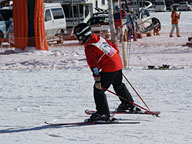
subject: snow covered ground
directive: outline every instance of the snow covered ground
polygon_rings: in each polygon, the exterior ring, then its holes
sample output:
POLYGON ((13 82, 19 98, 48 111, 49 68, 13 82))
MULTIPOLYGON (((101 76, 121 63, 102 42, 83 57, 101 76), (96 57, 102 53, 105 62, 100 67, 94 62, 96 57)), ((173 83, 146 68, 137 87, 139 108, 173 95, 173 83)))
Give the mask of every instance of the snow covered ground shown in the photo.
MULTIPOLYGON (((133 144, 188 144, 192 143, 191 137, 192 133, 192 116, 191 112, 192 104, 192 48, 186 47, 187 38, 192 35, 191 25, 192 26, 191 12, 182 12, 180 24, 181 38, 176 37, 170 38, 169 33, 171 28, 170 19, 170 12, 165 13, 154 13, 150 14, 159 18, 162 24, 162 29, 159 36, 146 37, 144 34, 143 38, 131 43, 130 47, 129 64, 129 69, 124 69, 123 72, 138 92, 148 105, 151 110, 157 111, 161 111, 160 118, 144 115, 117 115, 114 117, 128 119, 128 121, 138 121, 142 123, 135 125, 102 125, 75 127, 57 127, 51 128, 45 125, 43 121, 68 122, 79 122, 89 117, 84 112, 85 109, 95 109, 92 93, 93 87, 93 80, 92 75, 87 65, 84 53, 84 49, 82 46, 68 47, 69 46, 58 47, 50 46, 50 52, 28 51, 21 53, 15 53, 10 49, 1 49, 0 54, 0 76, 1 80, 0 85, 0 144, 58 144, 62 143, 69 144, 122 144, 126 143, 133 144), (170 65, 170 70, 147 70, 148 65, 162 66, 164 64, 170 65)), ((106 92, 111 111, 118 106, 119 102, 118 98, 110 93, 106 92)), ((137 104, 144 106, 141 101, 126 81, 124 81, 132 94, 137 104)), ((119 48, 121 51, 121 44, 119 48)))

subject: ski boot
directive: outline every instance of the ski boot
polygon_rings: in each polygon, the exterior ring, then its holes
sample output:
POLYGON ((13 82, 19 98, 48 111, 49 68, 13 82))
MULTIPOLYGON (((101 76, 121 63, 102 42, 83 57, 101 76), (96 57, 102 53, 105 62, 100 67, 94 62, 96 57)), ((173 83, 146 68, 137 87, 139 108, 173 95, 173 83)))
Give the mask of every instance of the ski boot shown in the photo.
POLYGON ((118 112, 129 112, 127 111, 134 113, 140 113, 141 111, 141 109, 137 107, 132 104, 125 103, 121 103, 116 110, 118 112))

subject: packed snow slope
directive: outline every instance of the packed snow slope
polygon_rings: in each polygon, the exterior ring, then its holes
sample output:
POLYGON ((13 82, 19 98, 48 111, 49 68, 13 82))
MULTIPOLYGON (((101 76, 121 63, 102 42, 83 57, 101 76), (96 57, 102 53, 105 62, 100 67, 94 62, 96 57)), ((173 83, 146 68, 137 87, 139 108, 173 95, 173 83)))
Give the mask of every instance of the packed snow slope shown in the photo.
MULTIPOLYGON (((65 45, 65 43, 77 43, 77 41, 64 42, 64 46, 50 46, 50 52, 33 51, 29 50, 23 52, 17 53, 12 49, 1 49, 0 54, 0 76, 1 80, 0 85, 0 144, 84 144, 122 144, 126 143, 133 144, 188 144, 192 143, 191 137, 192 133, 192 116, 191 112, 192 106, 192 49, 185 45, 189 37, 192 36, 191 25, 192 25, 191 12, 181 12, 180 29, 182 37, 178 38, 174 35, 174 37, 170 39, 169 34, 171 28, 170 12, 163 13, 152 13, 151 15, 159 18, 162 24, 162 28, 159 36, 155 36, 147 37, 143 34, 143 38, 128 44, 129 51, 128 52, 129 68, 122 71, 147 104, 152 111, 161 111, 160 117, 156 117, 148 115, 115 115, 115 117, 125 119, 128 121, 139 121, 141 124, 131 125, 105 125, 83 126, 70 126, 51 127, 47 126, 43 121, 62 122, 80 122, 89 117, 84 113, 85 109, 95 109, 95 105, 93 99, 93 85, 94 81, 91 73, 87 65, 83 46, 76 46, 70 47, 65 45), (163 65, 170 65, 169 69, 163 70, 157 68, 163 65), (154 65, 158 70, 149 70, 148 65, 154 65)), ((111 110, 114 110, 120 102, 117 96, 106 92, 109 104, 111 110)), ((144 105, 125 79, 124 80, 136 103, 144 107, 144 105)), ((121 44, 118 45, 121 53, 121 44)), ((111 86, 110 90, 114 91, 111 86)))

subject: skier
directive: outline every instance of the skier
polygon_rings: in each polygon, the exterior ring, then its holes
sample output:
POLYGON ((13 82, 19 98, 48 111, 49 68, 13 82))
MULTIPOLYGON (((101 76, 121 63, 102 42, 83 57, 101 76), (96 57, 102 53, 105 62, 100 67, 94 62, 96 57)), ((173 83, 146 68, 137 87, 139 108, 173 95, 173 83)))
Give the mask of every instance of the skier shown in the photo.
POLYGON ((121 9, 121 13, 120 10, 119 6, 117 6, 115 7, 114 16, 114 21, 116 32, 116 36, 118 40, 122 41, 122 37, 121 26, 121 15, 123 19, 126 15, 126 12, 122 10, 121 9))
POLYGON ((177 11, 176 13, 177 9, 178 8, 174 7, 171 15, 172 21, 172 28, 170 33, 170 37, 173 37, 173 33, 176 27, 176 31, 177 37, 181 37, 179 33, 178 20, 179 22, 180 16, 180 12, 178 15, 177 11))
POLYGON ((101 37, 100 37, 93 33, 89 25, 85 23, 81 23, 74 27, 74 33, 77 38, 81 44, 83 44, 85 48, 85 53, 87 60, 87 62, 93 74, 94 80, 95 80, 94 89, 94 99, 96 106, 96 113, 92 114, 89 120, 90 121, 96 121, 101 120, 106 121, 110 120, 110 115, 109 108, 105 93, 105 89, 107 89, 112 85, 117 95, 121 96, 120 99, 121 103, 118 107, 117 110, 118 112, 122 112, 127 110, 135 112, 138 112, 142 110, 130 103, 129 102, 129 101, 133 102, 133 99, 125 85, 122 81, 122 69, 123 67, 122 62, 117 45, 101 37))
POLYGON ((116 31, 121 25, 120 13, 120 9, 117 5, 115 8, 114 15, 114 19, 115 27, 116 31))

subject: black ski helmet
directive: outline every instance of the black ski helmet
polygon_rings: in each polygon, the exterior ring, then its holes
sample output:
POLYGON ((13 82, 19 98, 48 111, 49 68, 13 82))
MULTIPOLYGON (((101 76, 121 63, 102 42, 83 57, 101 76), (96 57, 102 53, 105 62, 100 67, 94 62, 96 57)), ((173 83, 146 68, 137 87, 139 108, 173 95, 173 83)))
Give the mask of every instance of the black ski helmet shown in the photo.
POLYGON ((89 25, 85 23, 82 23, 78 24, 76 27, 75 25, 74 32, 74 33, 79 41, 83 44, 84 44, 91 38, 92 34, 92 33, 91 29, 89 25))

